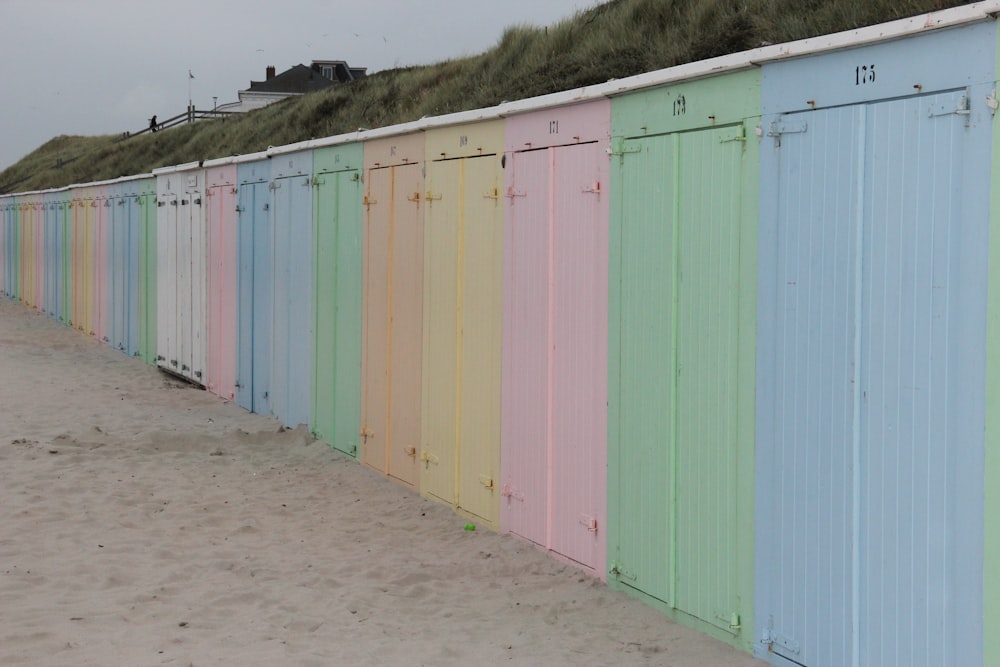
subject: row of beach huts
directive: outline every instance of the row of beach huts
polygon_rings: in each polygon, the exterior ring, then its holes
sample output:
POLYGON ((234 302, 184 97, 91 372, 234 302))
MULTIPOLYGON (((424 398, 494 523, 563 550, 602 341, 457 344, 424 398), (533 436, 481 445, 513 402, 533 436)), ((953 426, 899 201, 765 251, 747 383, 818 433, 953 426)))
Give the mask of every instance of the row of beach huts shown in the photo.
POLYGON ((1000 132, 996 132, 998 0, 990 0, 891 23, 737 54, 495 107, 156 170, 152 174, 0 197, 0 291, 80 331, 289 426, 304 424, 328 444, 426 497, 445 503, 483 526, 514 534, 688 624, 784 667, 999 665, 1000 559, 1000 237, 990 226, 1000 223, 1000 132))

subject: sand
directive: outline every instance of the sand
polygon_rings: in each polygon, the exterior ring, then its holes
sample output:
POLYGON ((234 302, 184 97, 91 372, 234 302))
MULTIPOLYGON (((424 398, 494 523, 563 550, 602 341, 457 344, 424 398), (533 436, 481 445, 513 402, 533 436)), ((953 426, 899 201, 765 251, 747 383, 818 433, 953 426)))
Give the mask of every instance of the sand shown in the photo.
POLYGON ((467 521, 443 506, 423 499, 314 440, 304 429, 285 430, 272 418, 247 413, 234 404, 184 384, 17 303, 0 298, 0 665, 451 665, 612 665, 737 666, 764 665, 723 643, 669 621, 662 613, 550 558, 524 541, 483 530, 464 531, 467 521))

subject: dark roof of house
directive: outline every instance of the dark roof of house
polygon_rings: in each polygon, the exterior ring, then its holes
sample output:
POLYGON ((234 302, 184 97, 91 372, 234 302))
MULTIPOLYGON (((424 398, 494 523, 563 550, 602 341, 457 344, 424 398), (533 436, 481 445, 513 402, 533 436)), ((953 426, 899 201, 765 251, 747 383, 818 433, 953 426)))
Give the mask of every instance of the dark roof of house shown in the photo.
POLYGON ((322 73, 302 64, 298 64, 266 81, 251 81, 249 90, 257 92, 296 93, 306 93, 321 90, 336 84, 338 82, 323 78, 322 73))

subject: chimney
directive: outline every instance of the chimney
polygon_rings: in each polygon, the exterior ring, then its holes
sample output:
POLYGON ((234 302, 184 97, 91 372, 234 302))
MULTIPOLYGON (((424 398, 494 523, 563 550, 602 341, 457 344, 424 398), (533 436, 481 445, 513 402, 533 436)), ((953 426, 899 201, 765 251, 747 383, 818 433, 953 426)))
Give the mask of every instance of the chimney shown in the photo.
POLYGON ((266 66, 266 80, 272 80, 275 76, 275 66, 266 66))

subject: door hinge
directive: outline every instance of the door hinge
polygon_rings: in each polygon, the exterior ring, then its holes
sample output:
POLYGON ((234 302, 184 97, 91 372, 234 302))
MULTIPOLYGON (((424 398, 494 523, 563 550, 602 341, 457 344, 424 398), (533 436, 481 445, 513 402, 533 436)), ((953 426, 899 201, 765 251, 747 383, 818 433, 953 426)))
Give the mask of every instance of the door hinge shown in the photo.
POLYGON ((408 456, 416 458, 417 447, 413 446, 408 446, 403 448, 404 453, 408 456))
POLYGON ((426 464, 439 464, 439 457, 433 454, 427 450, 423 450, 419 459, 426 464))
POLYGON ((636 574, 625 568, 622 564, 617 561, 613 561, 609 570, 609 573, 619 579, 627 579, 634 582, 637 578, 636 574))
POLYGON ((326 183, 325 178, 315 177, 312 180, 312 185, 314 186, 318 186, 326 183))
POLYGON ((619 142, 617 146, 607 149, 609 156, 622 156, 629 154, 640 153, 643 149, 641 144, 635 143, 619 142))
POLYGON ((732 632, 737 633, 741 630, 740 615, 735 611, 728 614, 717 612, 715 615, 716 619, 727 625, 732 632))
POLYGON ((526 192, 515 190, 512 186, 507 189, 505 196, 508 198, 512 199, 516 197, 526 197, 526 192))
POLYGON ((597 533, 597 521, 595 517, 588 515, 584 514, 580 514, 578 518, 580 524, 587 528, 588 531, 592 533, 597 533))
POLYGON ((581 188, 581 193, 585 193, 600 194, 601 190, 600 183, 599 181, 594 181, 591 185, 587 187, 581 188))
POLYGON ((770 128, 766 135, 774 138, 776 147, 781 147, 781 136, 785 134, 804 133, 807 131, 807 124, 803 121, 775 121, 770 124, 770 128))
POLYGON ((377 200, 366 195, 363 198, 363 205, 367 207, 377 204, 377 200))
POLYGON ((509 483, 504 485, 504 486, 501 492, 501 496, 507 498, 511 498, 523 502, 525 498, 523 494, 518 491, 512 489, 509 483))
POLYGON ((760 642, 763 647, 767 648, 769 652, 774 650, 772 648, 776 645, 788 652, 797 655, 801 652, 799 643, 774 632, 773 628, 765 628, 762 634, 760 642))
POLYGON ((494 487, 494 482, 492 477, 488 475, 479 475, 479 483, 486 488, 491 489, 494 487))
MULTIPOLYGON (((425 199, 429 201, 441 200, 443 196, 442 194, 434 194, 431 190, 427 190, 425 194, 425 199)), ((418 196, 418 193, 414 193, 415 196, 418 196)))
POLYGON ((740 142, 746 142, 746 134, 744 125, 739 125, 736 129, 733 135, 726 137, 721 137, 719 140, 720 143, 740 142))
POLYGON ((936 117, 950 115, 959 115, 966 116, 970 114, 969 96, 964 94, 958 97, 954 102, 944 102, 932 105, 928 112, 928 117, 936 117))

